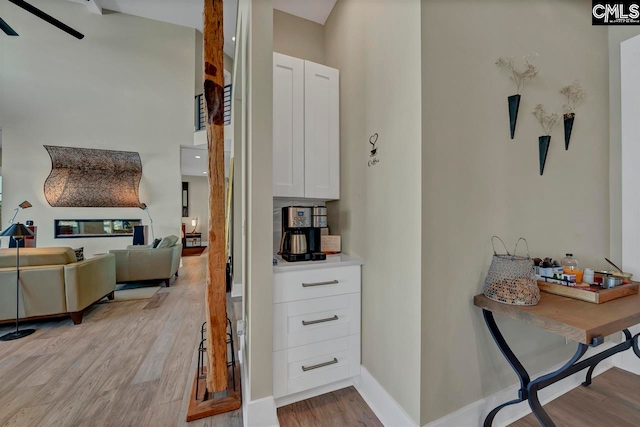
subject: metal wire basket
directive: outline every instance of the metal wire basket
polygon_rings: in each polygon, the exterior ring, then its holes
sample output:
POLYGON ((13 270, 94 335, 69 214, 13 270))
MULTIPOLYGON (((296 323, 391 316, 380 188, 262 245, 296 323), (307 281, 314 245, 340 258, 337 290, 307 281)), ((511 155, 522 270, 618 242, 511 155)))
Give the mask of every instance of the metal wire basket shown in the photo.
POLYGON ((527 239, 521 238, 517 240, 513 255, 507 250, 503 240, 494 235, 491 240, 494 251, 492 262, 487 275, 483 288, 483 292, 485 296, 493 300, 506 304, 526 306, 536 305, 540 299, 540 291, 537 284, 533 267, 533 262, 529 254, 527 239), (527 247, 527 257, 515 255, 520 240, 524 241, 527 247), (503 244, 506 254, 498 254, 495 249, 494 239, 497 239, 503 244))

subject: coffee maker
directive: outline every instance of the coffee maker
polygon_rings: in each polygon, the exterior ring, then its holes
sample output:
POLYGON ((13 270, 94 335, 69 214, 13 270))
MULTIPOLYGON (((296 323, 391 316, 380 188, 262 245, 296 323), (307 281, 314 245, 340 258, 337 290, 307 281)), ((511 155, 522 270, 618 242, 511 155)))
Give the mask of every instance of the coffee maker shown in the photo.
POLYGON ((321 246, 321 241, 322 229, 328 227, 327 222, 327 211, 325 206, 315 206, 312 208, 312 216, 311 227, 309 233, 308 245, 312 260, 326 260, 326 254, 322 253, 321 246))
POLYGON ((291 262, 297 261, 322 260, 326 260, 326 254, 321 252, 321 229, 327 227, 327 222, 326 207, 320 206, 309 207, 297 206, 282 207, 282 234, 279 253, 284 260, 291 262))
POLYGON ((290 262, 299 261, 307 261, 311 260, 311 254, 309 251, 308 240, 312 219, 312 208, 299 206, 282 207, 282 234, 279 253, 283 259, 290 262))

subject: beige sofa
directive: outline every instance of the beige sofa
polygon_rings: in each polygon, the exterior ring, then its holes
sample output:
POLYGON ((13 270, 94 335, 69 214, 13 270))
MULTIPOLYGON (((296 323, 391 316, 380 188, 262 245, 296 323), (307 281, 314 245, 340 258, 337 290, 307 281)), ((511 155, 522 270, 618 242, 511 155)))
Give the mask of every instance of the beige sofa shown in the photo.
MULTIPOLYGON (((84 309, 106 296, 113 300, 115 287, 115 257, 109 254, 99 255, 84 261, 77 262, 74 250, 66 247, 54 247, 52 248, 21 248, 20 253, 20 301, 19 310, 20 318, 42 318, 69 313, 75 325, 81 323, 84 309)), ((15 319, 16 307, 16 249, 0 249, 0 322, 15 319)))
POLYGON ((115 256, 116 272, 116 282, 120 283, 151 280, 163 280, 168 288, 170 285, 170 281, 173 276, 178 276, 178 271, 182 249, 182 245, 174 242, 173 246, 153 248, 148 245, 128 246, 127 249, 109 251, 115 256))

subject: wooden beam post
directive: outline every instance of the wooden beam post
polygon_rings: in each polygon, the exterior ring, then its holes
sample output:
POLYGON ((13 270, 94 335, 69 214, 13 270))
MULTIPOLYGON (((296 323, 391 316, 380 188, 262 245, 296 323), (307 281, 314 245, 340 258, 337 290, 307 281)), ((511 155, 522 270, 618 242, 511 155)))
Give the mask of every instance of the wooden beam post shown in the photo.
POLYGON ((209 212, 209 224, 208 279, 206 291, 207 351, 207 388, 210 393, 219 393, 227 390, 227 371, 226 316, 226 266, 225 211, 224 142, 224 114, 223 93, 224 89, 223 18, 223 0, 204 0, 204 11, 203 43, 204 49, 204 94, 206 106, 206 121, 208 148, 209 212))
POLYGON ((238 362, 234 368, 235 373, 229 382, 227 359, 226 271, 227 247, 225 232, 225 187, 224 164, 224 71, 223 0, 204 0, 203 54, 204 72, 204 96, 206 108, 206 120, 208 151, 209 214, 207 280, 205 296, 206 324, 206 344, 207 362, 204 368, 206 380, 201 382, 198 370, 195 375, 186 420, 190 421, 241 408, 240 371, 238 362), (206 393, 199 393, 203 388, 198 385, 206 385, 206 393))

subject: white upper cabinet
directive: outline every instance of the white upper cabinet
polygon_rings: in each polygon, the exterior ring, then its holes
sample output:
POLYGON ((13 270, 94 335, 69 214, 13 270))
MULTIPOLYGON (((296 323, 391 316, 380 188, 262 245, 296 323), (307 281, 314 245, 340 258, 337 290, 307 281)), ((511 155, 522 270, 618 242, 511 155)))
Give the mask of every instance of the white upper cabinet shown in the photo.
POLYGON ((278 197, 292 197, 315 198, 329 200, 339 198, 339 71, 329 67, 280 54, 274 52, 273 123, 273 196, 278 197))
POLYGON ((274 53, 273 96, 273 195, 280 197, 304 197, 304 158, 304 60, 274 53))
POLYGON ((305 61, 305 197, 324 199, 339 199, 339 71, 313 62, 305 61))

